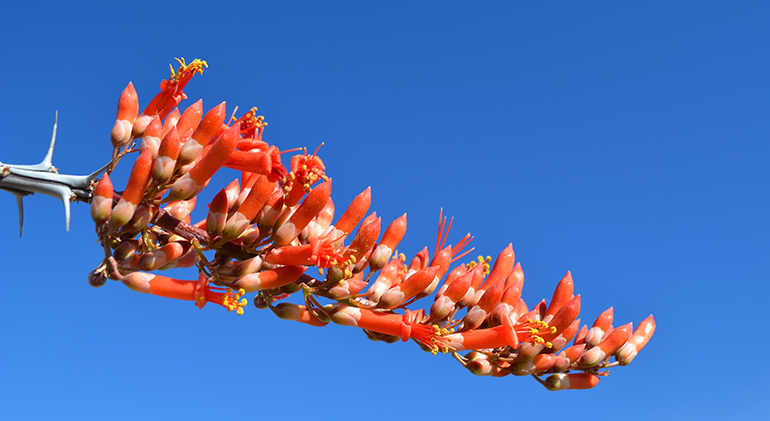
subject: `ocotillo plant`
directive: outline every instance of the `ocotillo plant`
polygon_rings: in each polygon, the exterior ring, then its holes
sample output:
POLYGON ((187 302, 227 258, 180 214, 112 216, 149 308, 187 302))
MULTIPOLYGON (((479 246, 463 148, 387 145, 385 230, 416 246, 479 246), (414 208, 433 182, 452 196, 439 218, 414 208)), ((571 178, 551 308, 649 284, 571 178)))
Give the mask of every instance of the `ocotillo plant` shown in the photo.
POLYGON ((396 250, 407 229, 406 213, 387 225, 370 209, 371 191, 367 188, 335 219, 335 205, 331 198, 332 181, 317 151, 309 155, 305 149, 291 157, 288 169, 281 163, 283 151, 263 140, 266 123, 253 108, 238 118, 227 119, 225 102, 204 113, 201 100, 179 111, 185 85, 208 65, 197 59, 187 65, 184 60, 140 114, 137 94, 130 82, 120 97, 112 135, 113 157, 106 167, 88 176, 59 175, 51 163, 55 134, 45 159, 39 165, 0 165, 0 187, 18 198, 21 227, 22 196, 37 192, 55 196, 63 201, 69 222, 69 200, 89 201, 104 259, 89 276, 90 284, 99 288, 109 279, 120 281, 133 291, 193 302, 199 309, 210 302, 242 315, 249 293, 256 308, 271 310, 280 318, 320 327, 333 323, 362 329, 369 340, 392 342, 413 340, 423 350, 434 354, 449 353, 473 374, 484 376, 530 375, 550 390, 594 388, 609 367, 628 365, 654 334, 655 321, 651 315, 633 329, 631 323, 613 328, 613 308, 601 313, 591 327, 579 323, 581 295, 574 295, 572 277, 569 271, 557 285, 550 304, 544 300, 530 308, 521 297, 525 276, 510 244, 492 261, 490 257, 460 262, 469 252, 470 234, 453 246, 446 243, 452 222, 441 215, 433 255, 426 247, 409 260, 396 250), (240 177, 218 191, 208 206, 208 217, 193 224, 190 217, 199 193, 209 185, 210 178, 223 167, 240 171, 240 177), (136 156, 125 189, 115 192, 108 174, 128 156, 136 156), (182 280, 154 273, 172 268, 197 266, 198 280, 182 280), (302 305, 285 300, 293 294, 300 294, 302 305), (432 305, 417 309, 417 303, 433 297, 432 305), (93 180, 106 169, 98 184, 93 180))

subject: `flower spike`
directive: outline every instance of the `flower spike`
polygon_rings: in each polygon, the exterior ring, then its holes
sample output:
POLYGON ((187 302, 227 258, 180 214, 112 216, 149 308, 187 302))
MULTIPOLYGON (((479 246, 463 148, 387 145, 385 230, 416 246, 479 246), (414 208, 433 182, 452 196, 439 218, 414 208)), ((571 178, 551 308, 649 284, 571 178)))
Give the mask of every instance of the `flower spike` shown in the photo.
POLYGON ((203 115, 202 99, 179 112, 187 82, 208 65, 202 60, 180 63, 140 115, 134 86, 130 83, 120 96, 117 118, 110 136, 115 156, 112 166, 139 148, 124 192, 114 192, 108 174, 95 184, 96 173, 81 177, 58 174, 51 163, 56 125, 47 157, 40 164, 26 166, 0 165, 0 188, 15 194, 21 214, 21 197, 37 191, 63 200, 68 221, 70 199, 89 201, 104 259, 88 278, 93 287, 105 285, 107 279, 120 280, 132 290, 163 297, 191 301, 200 308, 210 301, 242 315, 246 294, 252 294, 256 309, 270 309, 277 317, 319 327, 332 323, 361 329, 368 339, 390 343, 413 340, 423 350, 432 354, 449 353, 472 374, 495 377, 531 375, 549 390, 573 390, 593 388, 610 367, 624 366, 633 361, 655 332, 655 322, 651 315, 633 331, 631 322, 614 328, 612 307, 597 318, 591 329, 580 324, 581 295, 575 293, 570 271, 558 282, 549 304, 545 299, 530 308, 522 297, 524 273, 510 242, 493 261, 489 255, 451 268, 452 264, 474 250, 465 250, 473 238, 468 233, 452 245, 447 243, 452 221, 441 212, 433 255, 426 246, 410 260, 396 250, 407 230, 406 213, 391 223, 381 234, 382 220, 371 208, 371 187, 356 196, 335 223, 330 172, 316 150, 310 155, 306 148, 282 150, 265 136, 266 120, 252 108, 239 118, 227 117, 224 101, 203 115), (216 195, 199 195, 223 167, 241 172, 229 185, 212 188, 216 195), (195 265, 198 270, 198 280, 181 280, 149 272, 195 265), (205 218, 193 225, 190 217, 199 197, 212 197, 205 218), (436 291, 431 307, 419 308, 420 301, 436 291), (301 291, 301 303, 278 302, 301 291), (281 154, 297 152, 286 169, 281 154))

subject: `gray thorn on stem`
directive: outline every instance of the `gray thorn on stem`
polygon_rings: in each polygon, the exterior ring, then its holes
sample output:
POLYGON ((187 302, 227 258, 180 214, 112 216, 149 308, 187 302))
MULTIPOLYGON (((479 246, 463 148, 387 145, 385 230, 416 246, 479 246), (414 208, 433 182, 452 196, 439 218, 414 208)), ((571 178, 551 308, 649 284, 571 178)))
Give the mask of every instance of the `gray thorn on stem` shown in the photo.
POLYGON ((44 158, 38 165, 24 165, 4 164, 0 161, 0 190, 8 191, 16 197, 19 214, 20 236, 23 228, 23 197, 35 193, 39 193, 51 196, 61 200, 64 205, 66 229, 69 230, 70 218, 70 201, 77 201, 90 202, 92 191, 92 181, 108 167, 109 163, 89 175, 79 176, 58 173, 57 169, 53 166, 52 161, 58 122, 58 111, 55 118, 52 137, 48 150, 44 158))

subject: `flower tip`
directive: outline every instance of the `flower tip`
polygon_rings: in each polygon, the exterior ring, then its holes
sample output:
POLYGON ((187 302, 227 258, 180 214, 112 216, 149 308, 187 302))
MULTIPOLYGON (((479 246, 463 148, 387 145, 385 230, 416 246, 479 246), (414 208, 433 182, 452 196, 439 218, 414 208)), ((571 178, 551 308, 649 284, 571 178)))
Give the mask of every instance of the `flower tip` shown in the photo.
POLYGON ((117 114, 117 120, 124 120, 132 124, 138 115, 138 96, 133 84, 130 82, 120 95, 119 100, 117 114))

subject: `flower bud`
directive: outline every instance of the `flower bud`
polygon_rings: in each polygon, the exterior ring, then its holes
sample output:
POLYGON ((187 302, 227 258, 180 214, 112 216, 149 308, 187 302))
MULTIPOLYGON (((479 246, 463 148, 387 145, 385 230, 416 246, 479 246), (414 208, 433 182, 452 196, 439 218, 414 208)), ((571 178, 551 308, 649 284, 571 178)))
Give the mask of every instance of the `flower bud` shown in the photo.
POLYGON ((544 386, 548 389, 552 391, 575 389, 589 389, 595 387, 598 383, 600 379, 598 376, 586 373, 560 374, 554 374, 545 379, 544 386))
POLYGON ((138 114, 138 98, 134 85, 130 82, 120 96, 118 106, 116 121, 111 134, 111 142, 116 149, 126 145, 130 141, 133 126, 138 114))
POLYGON ((113 187, 109 176, 106 172, 100 180, 94 190, 91 205, 91 215, 93 219, 98 225, 105 222, 109 219, 112 208, 113 196, 113 187))

